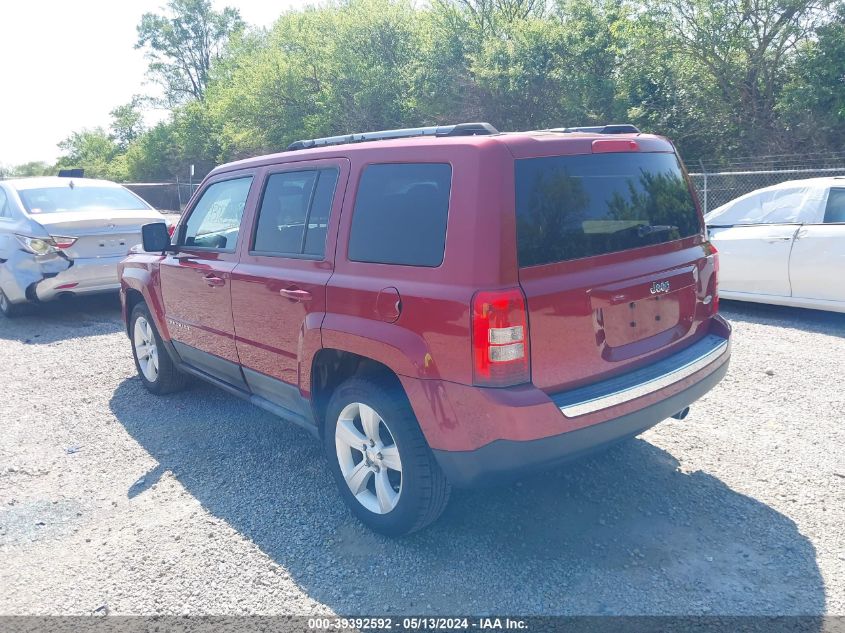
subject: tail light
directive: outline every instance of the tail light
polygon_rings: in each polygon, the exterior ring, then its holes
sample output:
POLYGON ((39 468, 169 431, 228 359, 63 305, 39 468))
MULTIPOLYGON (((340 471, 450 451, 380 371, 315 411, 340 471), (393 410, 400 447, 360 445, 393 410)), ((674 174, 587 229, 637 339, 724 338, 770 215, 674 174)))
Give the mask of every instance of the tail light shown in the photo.
POLYGON ((719 263, 719 254, 717 249, 712 242, 708 242, 709 251, 713 258, 714 267, 713 280, 713 297, 712 302, 714 314, 718 312, 719 306, 718 281, 720 264, 719 263))
POLYGON ((497 387, 505 387, 524 383, 530 381, 529 338, 525 298, 519 288, 498 291, 482 291, 475 294, 472 307, 472 336, 474 384, 478 386, 497 387))
POLYGON ((172 223, 168 223, 167 226, 167 231, 169 236, 172 237, 174 233, 176 228, 176 224, 172 223))
POLYGON ((77 240, 78 238, 73 237, 61 236, 55 236, 51 236, 51 237, 56 248, 62 249, 62 250, 70 248, 77 240))

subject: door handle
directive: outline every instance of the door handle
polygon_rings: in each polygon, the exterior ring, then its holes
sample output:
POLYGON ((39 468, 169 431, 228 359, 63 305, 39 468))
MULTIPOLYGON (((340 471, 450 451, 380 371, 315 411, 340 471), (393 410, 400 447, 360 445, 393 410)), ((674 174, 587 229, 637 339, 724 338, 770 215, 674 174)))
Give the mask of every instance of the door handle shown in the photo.
POLYGON ((221 287, 225 285, 225 280, 212 274, 208 274, 203 277, 209 287, 221 287))
POLYGON ((281 289, 279 292, 281 296, 296 302, 303 302, 312 300, 312 295, 307 291, 293 287, 291 288, 281 289))
POLYGON ((793 240, 792 236, 780 236, 776 237, 770 237, 765 239, 769 243, 775 243, 780 241, 784 241, 793 240))

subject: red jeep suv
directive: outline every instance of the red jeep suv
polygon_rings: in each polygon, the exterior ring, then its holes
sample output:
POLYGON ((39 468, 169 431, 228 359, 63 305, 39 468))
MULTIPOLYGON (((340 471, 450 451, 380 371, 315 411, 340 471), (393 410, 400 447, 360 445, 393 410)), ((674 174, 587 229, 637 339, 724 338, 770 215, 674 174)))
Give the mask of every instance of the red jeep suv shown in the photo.
POLYGON ((160 395, 183 387, 188 376, 197 376, 307 429, 320 438, 341 495, 359 520, 378 532, 396 535, 418 530, 436 519, 447 503, 451 486, 475 486, 555 463, 639 433, 670 416, 684 418, 690 404, 713 387, 728 371, 730 326, 718 315, 717 254, 705 235, 701 214, 688 178, 671 142, 627 125, 505 133, 478 123, 368 133, 295 142, 286 152, 222 165, 205 178, 170 239, 163 223, 144 226, 144 251, 129 255, 120 270, 124 316, 140 378, 149 391, 160 395))

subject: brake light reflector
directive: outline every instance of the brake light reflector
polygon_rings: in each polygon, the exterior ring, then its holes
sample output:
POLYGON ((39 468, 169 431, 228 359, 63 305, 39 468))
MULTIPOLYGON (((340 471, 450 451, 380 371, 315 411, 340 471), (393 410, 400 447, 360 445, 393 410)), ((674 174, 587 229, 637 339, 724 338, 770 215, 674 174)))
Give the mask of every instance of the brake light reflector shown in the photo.
POLYGON ((472 307, 473 357, 474 384, 479 386, 498 387, 510 386, 524 383, 530 381, 530 367, 528 353, 528 331, 525 299, 520 289, 516 288, 498 291, 481 291, 475 294, 472 307))
POLYGON ((638 141, 621 139, 599 139, 592 142, 591 147, 593 153, 639 152, 639 146, 638 141))

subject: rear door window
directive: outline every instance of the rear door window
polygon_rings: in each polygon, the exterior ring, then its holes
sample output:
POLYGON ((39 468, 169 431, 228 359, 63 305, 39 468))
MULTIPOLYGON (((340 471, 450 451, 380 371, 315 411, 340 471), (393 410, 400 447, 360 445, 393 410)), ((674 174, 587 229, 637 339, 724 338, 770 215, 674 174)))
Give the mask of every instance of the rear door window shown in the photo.
POLYGON ((296 256, 304 255, 321 259, 324 255, 329 217, 339 172, 334 168, 326 169, 288 172, 273 174, 268 178, 261 204, 252 251, 261 254, 296 256))
POLYGON ((824 218, 824 223, 845 223, 845 189, 841 188, 831 188, 828 196, 824 218))
POLYGON ((410 163, 406 164, 376 164, 368 166, 361 177, 354 209, 349 240, 349 259, 353 261, 414 266, 437 267, 442 263, 444 255, 452 172, 450 165, 441 163, 410 163))
POLYGON ((631 152, 535 158, 516 160, 516 207, 519 265, 525 267, 588 257, 671 241, 700 233, 702 227, 692 196, 676 155, 669 153, 635 153, 631 152))

